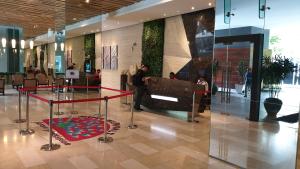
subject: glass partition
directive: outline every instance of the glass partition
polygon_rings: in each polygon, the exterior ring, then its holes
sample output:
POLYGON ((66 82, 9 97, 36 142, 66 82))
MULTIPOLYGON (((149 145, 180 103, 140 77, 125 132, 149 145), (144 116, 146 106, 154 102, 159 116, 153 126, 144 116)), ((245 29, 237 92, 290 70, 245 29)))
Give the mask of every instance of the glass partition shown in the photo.
POLYGON ((212 96, 211 117, 210 155, 214 157, 243 168, 258 168, 263 169, 270 168, 274 169, 276 168, 293 169, 296 165, 296 157, 298 130, 299 97, 293 97, 293 92, 295 96, 299 96, 298 83, 298 71, 291 70, 298 70, 298 58, 296 47, 291 43, 297 34, 296 28, 297 28, 295 16, 289 16, 292 14, 299 16, 296 12, 296 7, 300 7, 299 2, 294 1, 287 5, 292 8, 282 8, 288 4, 281 0, 276 0, 272 1, 264 0, 216 0, 216 11, 215 42, 213 66, 213 85, 218 88, 218 92, 212 96), (273 73, 278 74, 279 67, 270 72, 267 65, 277 61, 288 66, 286 58, 291 58, 292 63, 297 69, 290 68, 291 72, 287 72, 280 77, 284 77, 276 81, 270 81, 270 77, 274 78, 273 73), (282 106, 278 113, 275 112, 274 107, 279 106, 278 102, 271 102, 271 112, 266 113, 266 99, 271 91, 276 91, 276 97, 282 101, 282 106), (278 56, 282 56, 283 62, 280 61, 278 56))

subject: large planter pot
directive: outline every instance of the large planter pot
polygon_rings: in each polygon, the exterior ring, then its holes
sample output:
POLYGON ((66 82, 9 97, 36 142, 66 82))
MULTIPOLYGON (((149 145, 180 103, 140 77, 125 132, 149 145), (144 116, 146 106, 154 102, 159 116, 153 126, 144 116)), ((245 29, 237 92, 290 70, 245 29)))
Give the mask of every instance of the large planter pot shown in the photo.
POLYGON ((243 86, 245 85, 241 84, 235 84, 235 89, 238 94, 242 94, 243 86))
POLYGON ((267 98, 264 102, 264 106, 267 112, 268 116, 272 117, 276 117, 278 112, 279 112, 281 108, 283 103, 282 102, 280 99, 276 98, 267 98))

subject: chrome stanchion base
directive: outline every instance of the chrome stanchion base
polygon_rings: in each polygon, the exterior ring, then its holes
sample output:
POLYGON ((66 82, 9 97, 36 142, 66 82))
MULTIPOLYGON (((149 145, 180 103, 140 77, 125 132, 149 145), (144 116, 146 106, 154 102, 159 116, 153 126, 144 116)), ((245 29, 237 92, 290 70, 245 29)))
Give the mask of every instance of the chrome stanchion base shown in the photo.
POLYGON ((26 121, 26 119, 18 119, 13 121, 16 123, 25 123, 26 121))
POLYGON ((59 144, 55 144, 49 145, 51 144, 46 144, 44 145, 40 148, 40 149, 44 151, 52 151, 60 149, 61 146, 59 144))
POLYGON ((127 127, 130 129, 134 129, 138 128, 138 126, 133 124, 131 124, 127 127))
POLYGON ((102 137, 98 138, 98 141, 101 143, 109 143, 113 142, 113 138, 111 137, 102 137))
POLYGON ((66 113, 62 112, 55 112, 54 115, 61 116, 59 115, 64 115, 66 113))
POLYGON ((36 132, 32 129, 22 129, 24 130, 20 130, 20 135, 24 136, 29 135, 31 135, 35 133, 36 132))

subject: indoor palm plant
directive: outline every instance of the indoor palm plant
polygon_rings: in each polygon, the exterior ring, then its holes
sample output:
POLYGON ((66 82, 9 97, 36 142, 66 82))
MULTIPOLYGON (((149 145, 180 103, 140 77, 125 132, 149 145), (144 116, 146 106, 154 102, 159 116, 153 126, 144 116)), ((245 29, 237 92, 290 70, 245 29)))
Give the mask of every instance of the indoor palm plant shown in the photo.
POLYGON ((241 80, 240 83, 236 84, 235 83, 235 88, 237 92, 237 93, 241 94, 243 90, 243 88, 245 81, 245 75, 247 71, 248 66, 247 65, 245 60, 241 60, 238 65, 238 72, 241 80))
POLYGON ((294 64, 290 58, 288 58, 278 55, 277 54, 274 58, 270 57, 264 57, 263 61, 262 74, 262 79, 265 86, 267 86, 269 93, 269 97, 264 101, 264 105, 266 110, 268 114, 268 116, 276 116, 277 114, 280 110, 282 105, 282 101, 278 98, 278 95, 281 89, 281 84, 283 79, 284 80, 288 75, 288 74, 293 72, 294 70, 294 64))

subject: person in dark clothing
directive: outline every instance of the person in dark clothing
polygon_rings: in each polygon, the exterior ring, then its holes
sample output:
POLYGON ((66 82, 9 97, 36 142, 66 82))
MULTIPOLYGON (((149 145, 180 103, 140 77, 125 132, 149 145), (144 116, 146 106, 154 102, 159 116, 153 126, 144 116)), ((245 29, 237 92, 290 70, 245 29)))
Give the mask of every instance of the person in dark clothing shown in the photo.
POLYGON ((169 77, 169 78, 173 80, 177 80, 176 76, 174 72, 170 72, 169 77))
POLYGON ((251 68, 248 68, 247 72, 245 74, 245 78, 244 76, 245 80, 245 92, 244 90, 245 93, 244 97, 247 97, 248 90, 250 89, 251 91, 252 77, 252 72, 251 68))
POLYGON ((209 102, 208 103, 209 97, 208 95, 209 91, 209 87, 208 83, 205 78, 206 77, 202 77, 201 75, 197 81, 197 85, 204 86, 205 92, 201 97, 202 98, 197 98, 196 96, 196 100, 200 99, 199 108, 198 112, 203 113, 204 113, 204 111, 206 107, 207 104, 208 106, 209 102))
POLYGON ((133 84, 136 88, 135 94, 136 94, 135 98, 135 102, 134 109, 140 111, 144 111, 140 107, 142 99, 143 96, 146 90, 145 80, 147 80, 146 76, 145 78, 145 73, 149 70, 149 66, 145 65, 143 65, 141 69, 140 68, 134 76, 133 79, 133 84))

